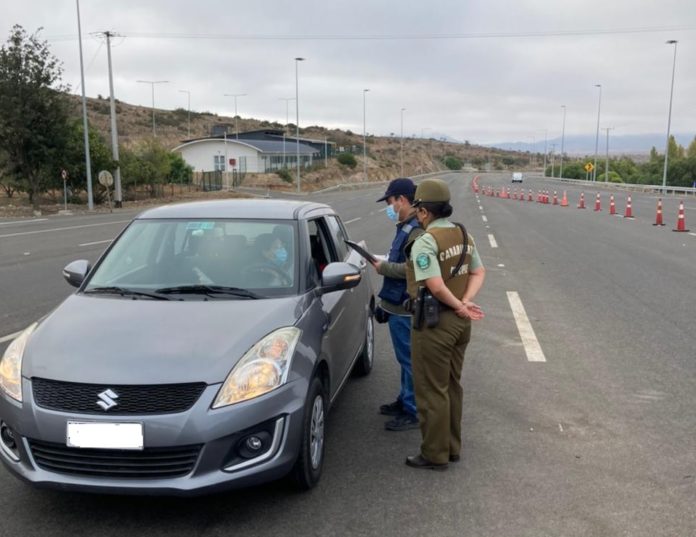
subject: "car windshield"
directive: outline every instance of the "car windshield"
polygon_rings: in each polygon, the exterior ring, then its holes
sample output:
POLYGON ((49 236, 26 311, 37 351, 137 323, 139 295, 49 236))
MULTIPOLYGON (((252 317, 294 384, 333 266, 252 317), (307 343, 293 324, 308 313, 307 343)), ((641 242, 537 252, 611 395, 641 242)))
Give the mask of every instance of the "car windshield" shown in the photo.
POLYGON ((195 219, 135 220, 111 248, 90 276, 84 292, 104 294, 110 289, 119 289, 115 296, 134 296, 122 294, 124 290, 167 294, 165 296, 187 299, 197 296, 246 299, 288 295, 296 293, 297 270, 296 222, 273 220, 195 219))

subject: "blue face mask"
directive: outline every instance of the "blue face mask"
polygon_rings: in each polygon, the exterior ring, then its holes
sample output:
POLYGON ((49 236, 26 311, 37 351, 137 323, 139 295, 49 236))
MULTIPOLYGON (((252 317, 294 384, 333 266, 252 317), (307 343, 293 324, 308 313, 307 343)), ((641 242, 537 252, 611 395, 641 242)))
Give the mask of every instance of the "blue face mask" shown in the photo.
POLYGON ((280 247, 274 251, 274 262, 279 265, 284 265, 287 261, 288 257, 288 253, 286 249, 284 247, 280 247))
POLYGON ((395 210, 393 206, 394 205, 388 205, 386 211, 386 216, 392 221, 397 222, 398 220, 398 214, 395 210))

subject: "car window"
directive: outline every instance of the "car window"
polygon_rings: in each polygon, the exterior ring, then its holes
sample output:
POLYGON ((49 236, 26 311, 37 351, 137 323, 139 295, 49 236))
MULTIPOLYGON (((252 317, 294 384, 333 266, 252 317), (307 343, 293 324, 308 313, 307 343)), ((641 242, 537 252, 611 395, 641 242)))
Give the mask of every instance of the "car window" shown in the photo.
POLYGON ((90 277, 87 288, 102 286, 117 286, 143 290, 186 285, 216 285, 256 290, 265 295, 288 294, 295 291, 297 276, 297 230, 295 221, 178 219, 174 220, 137 220, 130 225, 109 251, 90 277))
POLYGON ((317 276, 321 275, 326 265, 339 260, 325 222, 323 218, 317 218, 312 220, 308 221, 308 226, 310 245, 310 251, 317 276))
POLYGON ((336 249, 339 260, 344 261, 347 259, 349 253, 348 248, 345 242, 348 238, 342 225, 337 216, 327 216, 325 219, 328 225, 328 229, 336 249))

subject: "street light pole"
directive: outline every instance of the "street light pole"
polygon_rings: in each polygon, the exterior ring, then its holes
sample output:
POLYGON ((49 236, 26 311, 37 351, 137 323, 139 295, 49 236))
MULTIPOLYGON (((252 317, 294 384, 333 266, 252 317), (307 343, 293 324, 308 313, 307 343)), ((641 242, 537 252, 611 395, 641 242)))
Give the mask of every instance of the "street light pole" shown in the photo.
POLYGON ((556 144, 551 144, 551 177, 554 177, 555 167, 555 148, 556 144))
POLYGON ((548 148, 547 140, 548 134, 548 130, 545 130, 545 143, 544 148, 545 146, 544 153, 543 176, 545 177, 546 175, 547 160, 548 148))
POLYGON ((613 129, 612 127, 607 127, 603 129, 606 130, 606 150, 605 173, 605 181, 603 182, 607 183, 608 181, 609 163, 609 131, 613 129))
POLYGON ((665 43, 674 45, 674 54, 672 75, 671 82, 670 96, 668 118, 667 133, 664 165, 662 186, 663 194, 666 194, 666 182, 668 165, 671 119, 672 104, 675 72, 676 62, 677 40, 670 40, 665 43))
POLYGON ((190 127, 191 125, 190 121, 191 117, 190 115, 191 111, 190 106, 190 100, 191 92, 188 90, 179 90, 179 92, 186 93, 188 96, 188 138, 190 139, 191 135, 191 131, 190 127))
POLYGON ((296 103, 296 148, 297 170, 297 193, 301 193, 301 179, 300 164, 299 131, 299 93, 298 70, 298 66, 300 61, 305 61, 305 58, 299 57, 295 57, 296 77, 296 95, 295 99, 296 103))
POLYGON ((597 166, 598 146, 598 142, 600 123, 600 112, 601 106, 602 88, 602 84, 595 84, 595 87, 599 88, 598 112, 597 116, 596 137, 595 148, 593 174, 593 182, 596 182, 597 166))
POLYGON ((289 122, 289 102, 294 100, 294 98, 279 98, 279 100, 285 101, 286 105, 286 123, 283 130, 283 168, 287 168, 286 157, 286 139, 287 129, 289 122))
POLYGON ((563 170, 564 143, 565 124, 566 120, 566 105, 562 105, 563 111, 563 116, 562 137, 561 144, 560 165, 559 178, 562 178, 563 170))
POLYGON ((405 110, 406 112, 406 108, 401 108, 401 135, 400 133, 401 141, 400 160, 401 164, 400 166, 401 170, 400 174, 403 178, 404 173, 403 152, 403 114, 405 110))
POLYGON ((247 96, 247 94, 224 94, 224 96, 229 96, 234 98, 235 114, 235 127, 236 139, 238 139, 238 125, 237 121, 238 117, 237 110, 237 99, 238 97, 247 96))
POLYGON ((366 93, 370 91, 369 89, 363 89, 363 152, 364 168, 364 172, 365 182, 368 178, 367 171, 366 142, 366 93))
POLYGON ((80 64, 82 103, 85 156, 87 183, 88 210, 94 210, 93 199, 91 164, 87 115, 86 96, 84 72, 82 43, 81 36, 81 28, 80 15, 79 0, 76 0, 77 15, 80 64))
POLYGON ((155 113, 154 86, 157 84, 162 84, 170 82, 168 81, 157 81, 137 80, 138 84, 139 83, 151 84, 152 96, 152 120, 153 134, 153 138, 156 137, 155 117, 155 113))

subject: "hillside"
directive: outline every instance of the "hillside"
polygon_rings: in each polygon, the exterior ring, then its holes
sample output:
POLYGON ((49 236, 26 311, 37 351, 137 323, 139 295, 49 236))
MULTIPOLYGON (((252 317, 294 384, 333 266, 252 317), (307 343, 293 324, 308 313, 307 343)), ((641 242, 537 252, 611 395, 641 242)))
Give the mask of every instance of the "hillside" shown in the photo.
MULTIPOLYGON (((522 168, 529 166, 530 159, 529 154, 432 139, 416 138, 404 138, 404 175, 414 175, 444 169, 443 159, 447 156, 453 156, 461 160, 465 165, 478 169, 483 168, 490 159, 492 169, 504 169, 511 166, 522 168)), ((359 164, 352 170, 336 163, 334 159, 330 159, 328 167, 316 166, 314 171, 306 174, 306 185, 318 187, 344 182, 363 182, 362 135, 335 129, 328 129, 318 126, 309 126, 300 129, 301 136, 320 139, 326 137, 341 147, 360 146, 356 156, 359 164)), ((368 180, 387 180, 400 175, 400 138, 368 136, 368 180)), ((127 147, 132 146, 152 135, 152 108, 128 104, 117 100, 116 106, 119 143, 127 147)), ((188 112, 181 108, 174 110, 155 110, 157 138, 168 148, 173 148, 188 138, 188 112)), ((109 100, 105 98, 88 98, 88 115, 91 126, 99 131, 106 140, 110 140, 110 111, 109 100)), ((191 111, 191 139, 208 135, 213 125, 219 123, 234 124, 234 118, 207 112, 191 111)), ((275 122, 239 117, 238 124, 240 132, 264 128, 282 129, 283 125, 275 122)), ((81 101, 78 95, 70 95, 75 116, 81 116, 81 101)), ((274 174, 270 177, 250 179, 264 184, 283 183, 274 174)))

